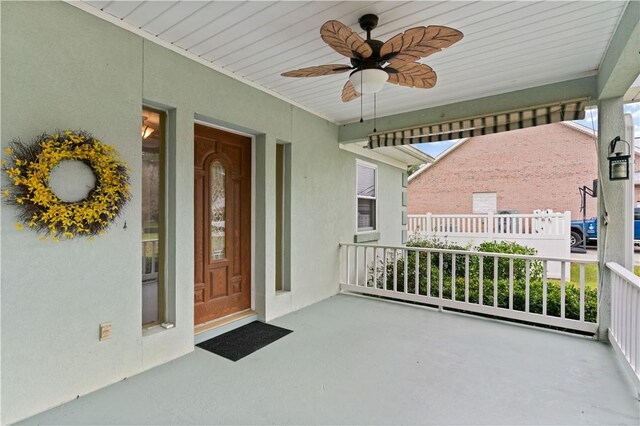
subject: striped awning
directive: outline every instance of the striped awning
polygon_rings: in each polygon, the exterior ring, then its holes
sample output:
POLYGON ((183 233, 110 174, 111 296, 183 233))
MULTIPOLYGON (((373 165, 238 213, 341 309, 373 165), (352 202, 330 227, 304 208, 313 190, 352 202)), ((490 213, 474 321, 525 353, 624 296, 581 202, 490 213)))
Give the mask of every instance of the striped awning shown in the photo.
POLYGON ((585 98, 576 100, 560 102, 493 114, 466 118, 396 130, 382 133, 369 134, 369 149, 384 147, 414 144, 465 138, 519 129, 569 120, 577 120, 585 118, 585 107, 590 99, 585 98))

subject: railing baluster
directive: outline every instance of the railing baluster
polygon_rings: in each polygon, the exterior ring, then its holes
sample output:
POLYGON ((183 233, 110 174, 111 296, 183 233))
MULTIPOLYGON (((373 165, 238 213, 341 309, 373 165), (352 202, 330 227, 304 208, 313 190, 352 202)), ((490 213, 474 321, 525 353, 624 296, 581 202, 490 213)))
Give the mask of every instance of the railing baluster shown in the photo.
POLYGON ((566 295, 566 289, 565 287, 566 283, 566 279, 565 262, 560 262, 561 270, 561 318, 565 318, 566 309, 565 305, 566 295))
POLYGON ((452 254, 452 263, 451 284, 451 300, 456 300, 456 254, 452 254))
MULTIPOLYGON (((627 324, 628 318, 629 320, 629 315, 621 315, 622 331, 622 351, 628 354, 629 342, 629 327, 627 324)), ((629 306, 626 304, 629 299, 629 285, 622 286, 622 299, 620 304, 622 307, 621 311, 629 313, 629 306)))
MULTIPOLYGON (((439 286, 438 295, 439 301, 441 301, 443 297, 443 253, 439 251, 439 286)), ((440 308, 442 308, 442 306, 440 303, 440 308)))
POLYGON ((584 323, 585 319, 585 265, 581 263, 579 266, 579 292, 580 290, 579 303, 580 311, 579 316, 579 320, 584 323))
POLYGON ((494 307, 498 307, 498 257, 494 255, 494 269, 493 296, 493 305, 494 307))
POLYGON ((397 293, 397 268, 398 254, 398 250, 394 249, 394 255, 393 274, 394 275, 393 282, 393 291, 397 293))
POLYGON ((404 268, 404 293, 408 293, 408 250, 404 250, 403 252, 404 268))
POLYGON ((634 363, 636 374, 640 374, 640 346, 639 348, 640 342, 640 327, 640 292, 636 287, 635 292, 636 307, 634 311, 635 313, 635 331, 634 335, 636 336, 635 358, 635 365, 634 363))
POLYGON ((432 252, 428 251, 426 252, 427 258, 427 268, 426 272, 427 276, 427 296, 430 297, 431 295, 431 253, 432 252))
POLYGON ((469 255, 465 253, 465 303, 468 303, 469 301, 469 255))
POLYGON ((376 246, 373 250, 373 263, 374 267, 373 278, 373 288, 377 288, 378 286, 378 249, 376 246))
POLYGON ((483 305, 483 289, 484 273, 483 268, 484 264, 484 260, 483 256, 478 256, 479 264, 479 287, 478 291, 479 297, 479 305, 483 305))
POLYGON ((383 250, 383 278, 382 289, 387 290, 388 284, 387 286, 388 274, 387 270, 388 258, 387 250, 385 247, 383 250))
POLYGON ((513 302, 514 282, 514 260, 513 258, 509 258, 509 309, 513 311, 513 302))
POLYGON ((529 313, 530 311, 530 274, 531 262, 528 258, 525 263, 525 312, 529 313))
POLYGON ((355 267, 355 284, 356 286, 360 285, 359 280, 359 253, 358 255, 359 249, 358 251, 359 247, 357 245, 355 248, 355 261, 354 259, 355 267))
POLYGON ((415 277, 414 294, 418 295, 419 293, 420 282, 419 279, 419 270, 420 260, 419 251, 415 251, 415 277))
POLYGON ((350 277, 351 273, 350 266, 350 255, 349 257, 351 246, 346 246, 346 284, 349 285, 350 283, 350 277))
POLYGON ((543 276, 542 297, 542 314, 546 316, 547 314, 547 264, 547 260, 543 260, 543 276))
POLYGON ((368 256, 369 248, 370 247, 366 246, 363 249, 363 260, 364 284, 363 282, 364 287, 368 287, 369 285, 369 276, 367 267, 368 263, 368 256))

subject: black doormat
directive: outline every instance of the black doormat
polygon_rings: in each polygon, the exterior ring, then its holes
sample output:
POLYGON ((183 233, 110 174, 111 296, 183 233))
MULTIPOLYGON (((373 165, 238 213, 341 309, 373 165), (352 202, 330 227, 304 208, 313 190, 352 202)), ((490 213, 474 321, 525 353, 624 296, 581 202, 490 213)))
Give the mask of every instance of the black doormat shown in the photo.
POLYGON ((248 324, 203 342, 197 345, 199 347, 233 361, 237 361, 289 334, 293 331, 257 321, 248 324))

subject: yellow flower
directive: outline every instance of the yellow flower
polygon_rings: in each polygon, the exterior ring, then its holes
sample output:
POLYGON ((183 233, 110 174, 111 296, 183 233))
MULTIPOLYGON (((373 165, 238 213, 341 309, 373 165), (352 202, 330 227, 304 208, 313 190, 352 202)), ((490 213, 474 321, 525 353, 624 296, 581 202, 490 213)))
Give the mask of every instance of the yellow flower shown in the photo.
POLYGON ((40 239, 38 240, 42 241, 46 241, 47 239, 46 237, 42 236, 38 238, 40 239))
POLYGON ((9 195, 9 191, 10 190, 7 189, 3 190, 2 195, 4 197, 10 196, 9 195))
POLYGON ((17 223, 13 226, 15 226, 15 229, 19 231, 23 229, 24 228, 23 224, 19 223, 17 223))
POLYGON ((10 147, 8 147, 3 151, 8 155, 9 155, 13 154, 14 150, 10 147))

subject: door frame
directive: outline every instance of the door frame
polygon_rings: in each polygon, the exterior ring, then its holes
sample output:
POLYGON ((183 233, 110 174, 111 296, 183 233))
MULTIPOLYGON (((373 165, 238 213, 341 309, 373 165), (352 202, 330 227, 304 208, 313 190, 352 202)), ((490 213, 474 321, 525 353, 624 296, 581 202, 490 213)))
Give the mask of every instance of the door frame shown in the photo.
MULTIPOLYGON (((249 138, 251 141, 251 175, 250 179, 251 185, 251 192, 250 196, 251 202, 251 219, 250 236, 251 246, 250 251, 251 255, 250 270, 250 309, 255 312, 255 297, 256 293, 255 284, 255 229, 256 211, 255 207, 256 199, 256 139, 255 135, 247 133, 230 128, 218 125, 199 119, 194 119, 194 129, 196 124, 216 129, 249 138)), ((195 131, 191 142, 193 147, 195 144, 195 131)), ((194 220, 195 218, 195 210, 194 212, 194 220)), ((194 236, 194 244, 195 242, 195 234, 194 236)))

